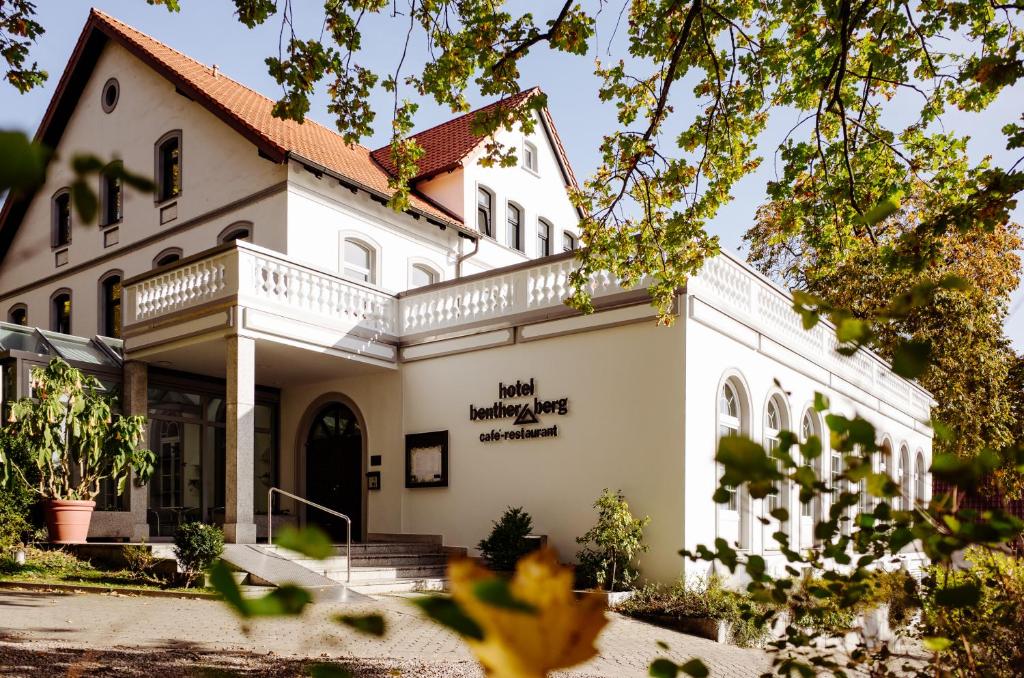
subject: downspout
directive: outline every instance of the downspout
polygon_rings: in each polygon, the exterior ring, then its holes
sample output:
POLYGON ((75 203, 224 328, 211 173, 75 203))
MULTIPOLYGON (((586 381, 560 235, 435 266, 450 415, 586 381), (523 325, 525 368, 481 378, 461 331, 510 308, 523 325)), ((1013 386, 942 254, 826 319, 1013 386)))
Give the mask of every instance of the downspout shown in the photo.
MULTIPOLYGON (((472 251, 466 254, 459 255, 456 260, 455 273, 455 278, 462 278, 462 266, 463 262, 476 255, 479 250, 479 238, 473 238, 474 247, 472 251)), ((459 236, 462 239, 467 239, 469 237, 460 233, 459 236)))

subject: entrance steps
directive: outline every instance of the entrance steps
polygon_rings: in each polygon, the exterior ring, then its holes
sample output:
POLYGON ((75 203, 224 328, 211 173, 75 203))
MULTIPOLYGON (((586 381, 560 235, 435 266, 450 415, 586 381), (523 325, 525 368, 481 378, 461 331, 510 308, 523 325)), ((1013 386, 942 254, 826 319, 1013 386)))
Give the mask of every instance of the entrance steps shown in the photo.
POLYGON ((275 545, 261 546, 267 553, 284 559, 314 574, 345 585, 350 591, 365 594, 376 594, 417 591, 442 591, 447 587, 446 570, 448 558, 466 550, 446 548, 436 543, 417 541, 409 542, 389 541, 352 544, 351 582, 346 582, 348 561, 344 545, 336 545, 332 555, 322 560, 315 560, 275 545))

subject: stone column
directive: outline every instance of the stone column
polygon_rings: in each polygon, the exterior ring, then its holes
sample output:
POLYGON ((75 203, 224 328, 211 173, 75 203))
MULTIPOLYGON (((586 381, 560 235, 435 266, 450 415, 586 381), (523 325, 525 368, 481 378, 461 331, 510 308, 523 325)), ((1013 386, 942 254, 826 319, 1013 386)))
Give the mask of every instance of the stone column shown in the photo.
POLYGON ((253 489, 254 483, 254 418, 255 384, 255 340, 249 337, 234 335, 226 339, 226 483, 225 494, 226 500, 224 529, 226 541, 233 543, 255 543, 257 531, 254 519, 253 489))
MULTIPOLYGON (((123 411, 125 415, 148 415, 148 364, 138 361, 126 361, 123 366, 123 411)), ((149 490, 148 485, 138 485, 132 477, 127 486, 128 507, 131 517, 130 541, 135 542, 149 539, 150 533, 147 519, 149 490)), ((148 437, 141 443, 148 446, 149 442, 148 437)))

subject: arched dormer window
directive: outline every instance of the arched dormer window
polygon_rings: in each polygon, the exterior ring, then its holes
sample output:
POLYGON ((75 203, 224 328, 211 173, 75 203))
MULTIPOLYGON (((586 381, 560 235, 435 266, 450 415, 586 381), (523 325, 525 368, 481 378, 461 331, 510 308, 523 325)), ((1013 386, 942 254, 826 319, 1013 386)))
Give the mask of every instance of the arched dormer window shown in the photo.
POLYGON ((70 244, 72 235, 71 195, 70 189, 65 187, 57 191, 52 198, 51 237, 51 246, 55 248, 64 247, 70 244))
POLYGON ((493 237, 493 194, 486 188, 479 186, 477 190, 477 230, 482 234, 489 237, 493 237))
POLYGON ((100 313, 99 324, 100 334, 109 337, 120 338, 121 334, 122 312, 122 283, 123 275, 121 271, 110 271, 99 280, 99 307, 100 313))
POLYGON ((345 238, 343 246, 343 275, 347 278, 369 283, 376 284, 375 250, 363 241, 352 238, 345 238))
POLYGON ((27 306, 23 303, 13 305, 9 310, 7 317, 7 322, 14 324, 24 326, 28 326, 28 317, 27 306))
POLYGON ((166 134, 155 143, 155 173, 157 194, 156 199, 158 203, 173 199, 181 195, 182 191, 182 135, 181 130, 175 130, 166 134))
POLYGON ((538 219, 537 226, 537 257, 545 257, 551 255, 551 236, 553 232, 552 224, 544 219, 538 219))
POLYGON ((176 247, 171 247, 162 251, 154 258, 153 263, 154 268, 172 264, 180 260, 183 255, 183 249, 176 247))
POLYGON ((517 250, 522 251, 523 247, 522 242, 522 209, 513 203, 508 203, 506 216, 507 226, 507 243, 509 247, 517 250))
POLYGON ((244 221, 239 221, 230 225, 221 232, 218 237, 218 243, 222 243, 231 242, 237 240, 252 242, 253 228, 252 222, 244 221))
POLYGON ((440 281, 440 274, 433 268, 425 264, 416 263, 411 266, 409 284, 412 289, 434 284, 440 281))
POLYGON ((72 299, 71 290, 64 288, 54 293, 51 299, 51 306, 50 329, 55 332, 70 335, 72 328, 72 299))
POLYGON ((575 251, 578 246, 578 242, 576 236, 570 232, 566 231, 563 234, 563 251, 568 252, 575 251))

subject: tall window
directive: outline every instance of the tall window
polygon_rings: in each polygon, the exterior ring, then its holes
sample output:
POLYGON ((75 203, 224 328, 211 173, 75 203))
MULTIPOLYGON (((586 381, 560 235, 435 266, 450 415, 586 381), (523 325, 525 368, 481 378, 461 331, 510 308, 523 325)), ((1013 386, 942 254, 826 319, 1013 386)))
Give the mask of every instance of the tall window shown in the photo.
POLYGON ((420 264, 415 264, 411 267, 410 276, 410 288, 417 288, 433 284, 439 281, 439 276, 437 272, 426 265, 420 264))
POLYGON ((121 304, 122 294, 121 275, 112 273, 103 279, 101 285, 102 332, 104 336, 119 338, 121 334, 121 304))
POLYGON ((912 484, 909 451, 905 444, 900 448, 899 471, 899 482, 901 487, 900 510, 911 510, 913 506, 912 501, 912 484))
POLYGON ((181 134, 179 130, 170 133, 158 141, 156 149, 156 162, 157 198, 158 202, 169 200, 180 195, 182 191, 181 149, 181 134))
POLYGON ((52 302, 51 330, 63 334, 71 334, 71 325, 72 303, 70 292, 61 292, 53 297, 52 302))
POLYGON ((538 171, 537 150, 535 145, 529 142, 524 142, 523 161, 523 166, 528 169, 534 172, 538 171))
MULTIPOLYGON (((782 470, 782 461, 774 457, 780 447, 780 433, 786 427, 787 423, 784 417, 784 406, 777 395, 769 399, 765 415, 764 433, 765 447, 769 454, 773 456, 773 461, 780 471, 782 470)), ((779 508, 789 509, 789 500, 788 481, 776 481, 772 484, 776 492, 767 496, 766 501, 768 512, 774 511, 779 508)), ((785 522, 779 521, 779 526, 784 532, 786 528, 785 522)))
POLYGON ((371 283, 375 283, 374 258, 372 248, 356 240, 346 239, 344 243, 344 262, 343 275, 350 279, 371 283))
POLYGON ((569 252, 573 251, 577 249, 577 240, 575 236, 567 231, 563 233, 563 252, 569 252))
MULTIPOLYGON (((833 450, 830 456, 830 479, 831 501, 834 503, 838 501, 843 489, 843 481, 842 477, 844 470, 843 457, 841 452, 833 450)), ((841 521, 840 526, 843 534, 849 534, 849 521, 841 521)))
POLYGON ((927 490, 926 486, 927 474, 924 458, 922 452, 917 453, 915 467, 915 499, 918 504, 922 504, 927 502, 927 490))
POLYGON ((510 202, 507 206, 507 231, 508 245, 517 250, 522 250, 521 226, 521 212, 520 208, 510 202))
POLYGON ((115 162, 107 166, 100 174, 100 208, 101 226, 107 226, 118 223, 122 220, 123 200, 123 189, 119 171, 121 167, 120 162, 115 162))
MULTIPOLYGON (((741 429, 740 415, 741 411, 740 402, 735 387, 727 382, 723 386, 719 396, 719 439, 727 437, 740 435, 741 429)), ((736 487, 729 486, 727 489, 729 493, 729 500, 723 507, 731 511, 738 511, 739 505, 736 487)), ((719 477, 723 471, 719 468, 719 477)))
POLYGON ((537 226, 537 255, 542 257, 551 255, 550 243, 550 239, 552 231, 552 225, 543 219, 539 219, 537 226))
MULTIPOLYGON (((803 442, 807 442, 811 437, 818 437, 820 442, 821 437, 818 433, 813 411, 809 410, 804 413, 801 424, 801 438, 803 442)), ((813 509, 814 507, 812 502, 801 502, 800 512, 802 517, 809 518, 813 517, 813 509)), ((817 464, 809 460, 803 459, 804 463, 815 467, 817 464)))
POLYGON ((27 326, 28 322, 27 307, 22 303, 11 308, 8 313, 8 322, 18 325, 27 326))
POLYGON ((493 195, 486 189, 478 186, 477 195, 478 199, 477 214, 477 228, 480 233, 486 236, 493 236, 492 223, 492 215, 493 195))
POLYGON ((71 210, 71 198, 69 189, 64 188, 57 192, 53 198, 52 205, 52 236, 51 243, 53 247, 62 247, 70 244, 72 223, 71 210))

